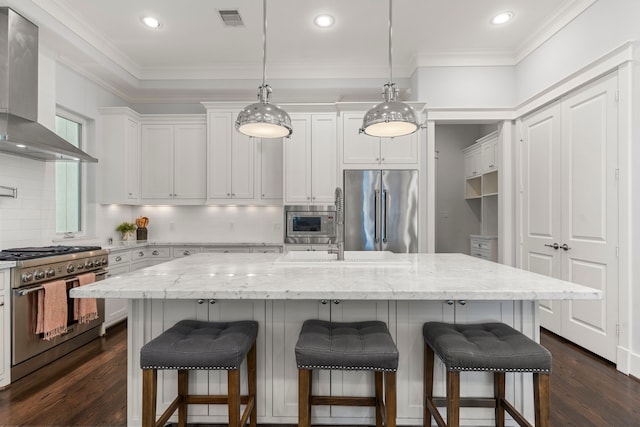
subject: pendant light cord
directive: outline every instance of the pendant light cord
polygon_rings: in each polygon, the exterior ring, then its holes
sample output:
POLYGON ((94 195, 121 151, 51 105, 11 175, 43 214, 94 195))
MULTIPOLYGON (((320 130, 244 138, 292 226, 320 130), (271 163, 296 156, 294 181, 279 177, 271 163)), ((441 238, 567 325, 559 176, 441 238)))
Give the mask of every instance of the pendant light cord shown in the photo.
POLYGON ((388 29, 388 44, 389 50, 388 54, 389 68, 389 84, 392 84, 393 80, 392 77, 392 0, 389 0, 388 29))
POLYGON ((266 32, 267 28, 266 5, 266 0, 263 0, 263 64, 262 75, 263 77, 262 82, 262 86, 266 86, 266 55, 267 45, 266 32))

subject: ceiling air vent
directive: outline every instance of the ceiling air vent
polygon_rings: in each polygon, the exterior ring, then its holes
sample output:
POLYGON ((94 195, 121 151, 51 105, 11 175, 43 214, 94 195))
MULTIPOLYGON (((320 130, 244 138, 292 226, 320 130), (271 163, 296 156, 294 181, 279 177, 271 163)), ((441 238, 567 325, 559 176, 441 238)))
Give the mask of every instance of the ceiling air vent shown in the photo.
POLYGON ((227 26, 243 26, 244 24, 238 10, 218 10, 219 15, 223 22, 227 26))

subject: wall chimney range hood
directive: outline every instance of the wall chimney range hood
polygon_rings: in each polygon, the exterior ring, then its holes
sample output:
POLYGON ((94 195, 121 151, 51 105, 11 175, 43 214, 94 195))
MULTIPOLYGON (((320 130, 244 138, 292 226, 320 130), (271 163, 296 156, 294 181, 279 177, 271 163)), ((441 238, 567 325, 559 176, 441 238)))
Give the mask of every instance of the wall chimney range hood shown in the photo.
POLYGON ((38 94, 38 27, 11 9, 2 6, 0 10, 0 152, 40 160, 52 161, 69 160, 96 163, 97 159, 89 155, 65 140, 52 131, 37 122, 38 94))

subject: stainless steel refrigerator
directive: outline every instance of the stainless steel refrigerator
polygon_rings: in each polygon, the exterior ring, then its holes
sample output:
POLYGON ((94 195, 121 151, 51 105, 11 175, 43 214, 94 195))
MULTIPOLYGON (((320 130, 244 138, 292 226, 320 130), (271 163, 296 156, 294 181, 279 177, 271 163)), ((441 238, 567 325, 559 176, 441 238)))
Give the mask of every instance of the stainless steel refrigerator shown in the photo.
POLYGON ((418 172, 414 170, 344 170, 344 204, 345 250, 354 251, 391 251, 397 253, 418 253, 418 172))

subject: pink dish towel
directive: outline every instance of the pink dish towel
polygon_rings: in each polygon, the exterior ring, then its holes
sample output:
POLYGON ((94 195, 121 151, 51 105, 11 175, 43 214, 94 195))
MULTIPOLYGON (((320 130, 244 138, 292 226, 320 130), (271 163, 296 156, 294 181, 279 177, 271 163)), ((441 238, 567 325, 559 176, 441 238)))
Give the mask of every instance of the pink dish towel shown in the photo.
POLYGON ((57 336, 67 332, 67 305, 66 282, 61 280, 43 284, 43 289, 38 291, 37 296, 38 308, 37 313, 36 334, 44 333, 44 340, 50 340, 57 336))
MULTIPOLYGON (((74 298, 74 319, 78 321, 81 324, 86 323, 98 319, 98 315, 97 302, 95 298, 74 298)), ((78 286, 83 286, 95 282, 95 273, 88 273, 78 276, 78 286)))

